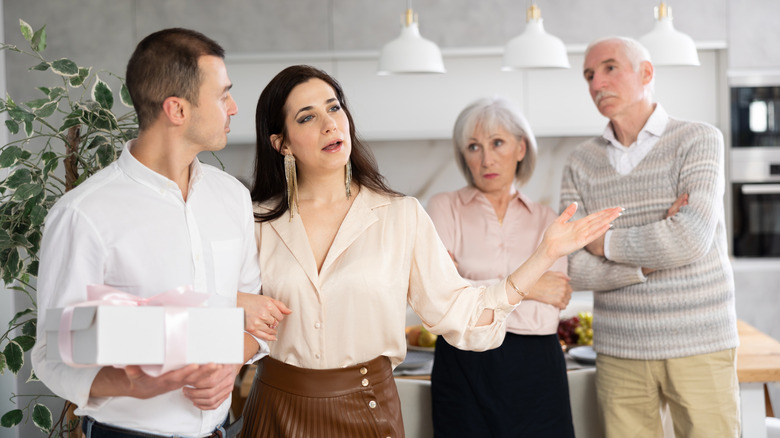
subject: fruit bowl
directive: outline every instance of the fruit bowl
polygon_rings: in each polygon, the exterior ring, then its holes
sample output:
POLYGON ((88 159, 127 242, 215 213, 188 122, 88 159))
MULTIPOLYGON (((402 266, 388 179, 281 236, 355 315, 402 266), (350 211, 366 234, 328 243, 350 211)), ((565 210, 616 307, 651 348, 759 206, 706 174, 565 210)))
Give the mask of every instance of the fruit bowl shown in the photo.
POLYGON ((421 325, 406 326, 406 337, 408 350, 415 351, 425 351, 430 352, 434 351, 437 338, 437 335, 431 333, 421 325))

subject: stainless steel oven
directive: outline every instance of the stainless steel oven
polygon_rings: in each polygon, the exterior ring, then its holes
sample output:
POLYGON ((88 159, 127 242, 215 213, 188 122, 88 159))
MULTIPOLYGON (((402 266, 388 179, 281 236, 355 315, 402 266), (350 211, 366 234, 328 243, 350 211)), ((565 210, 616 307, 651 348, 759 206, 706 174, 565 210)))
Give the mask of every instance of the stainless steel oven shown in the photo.
POLYGON ((737 150, 732 150, 731 175, 732 234, 733 238, 732 249, 734 257, 780 257, 780 147, 763 147, 737 150))
POLYGON ((736 78, 730 78, 731 94, 731 138, 730 163, 732 250, 734 257, 780 257, 780 74, 768 75, 746 75, 736 78))

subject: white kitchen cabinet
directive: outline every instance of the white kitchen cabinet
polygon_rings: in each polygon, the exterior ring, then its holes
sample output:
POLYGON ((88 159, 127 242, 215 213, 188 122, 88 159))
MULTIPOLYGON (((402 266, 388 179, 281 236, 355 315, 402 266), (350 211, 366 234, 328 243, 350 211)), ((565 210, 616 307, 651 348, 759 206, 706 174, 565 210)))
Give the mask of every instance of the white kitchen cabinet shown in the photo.
MULTIPOLYGON (((514 71, 501 71, 501 49, 475 49, 468 52, 444 53, 447 73, 439 75, 404 75, 376 76, 376 54, 295 54, 275 57, 271 55, 234 57, 227 58, 228 72, 234 84, 233 95, 239 106, 239 114, 232 120, 230 141, 234 143, 254 143, 254 107, 262 89, 272 77, 286 66, 301 63, 311 64, 324 69, 337 78, 344 88, 359 134, 369 140, 449 139, 456 116, 467 104, 480 97, 501 95, 518 104, 528 118, 536 135, 543 137, 589 136, 601 133, 607 121, 597 111, 589 96, 581 71, 583 51, 568 54, 573 68, 514 71)), ((727 97, 719 95, 721 77, 719 57, 724 55, 722 49, 699 50, 702 65, 698 67, 657 67, 656 72, 656 97, 673 117, 705 121, 717 126, 721 99, 727 97)))

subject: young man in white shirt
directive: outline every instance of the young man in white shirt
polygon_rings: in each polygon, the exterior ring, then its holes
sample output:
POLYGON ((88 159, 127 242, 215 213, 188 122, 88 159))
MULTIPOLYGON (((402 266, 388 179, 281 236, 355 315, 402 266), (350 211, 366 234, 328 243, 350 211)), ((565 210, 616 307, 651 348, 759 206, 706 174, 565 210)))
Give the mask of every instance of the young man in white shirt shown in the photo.
MULTIPOLYGON (((196 160, 201 151, 216 151, 226 147, 230 118, 238 112, 224 62, 224 51, 216 42, 193 30, 168 29, 153 33, 139 43, 127 66, 126 80, 139 120, 139 138, 128 142, 119 159, 62 197, 48 214, 41 248, 38 291, 39 333, 32 355, 36 375, 56 394, 77 404, 86 437, 121 436, 162 436, 225 437, 231 393, 240 364, 190 365, 152 378, 136 366, 76 368, 45 358, 47 339, 44 327, 48 309, 72 305, 87 300, 87 284, 105 284, 130 294, 147 297, 184 285, 209 295, 208 306, 236 306, 237 292, 256 295, 261 287, 249 193, 234 177, 196 160)), ((274 340, 276 324, 290 311, 280 302, 261 297, 247 320, 268 324, 252 333, 267 340, 274 340)), ((246 361, 257 357, 262 342, 247 333, 244 340, 246 361)))

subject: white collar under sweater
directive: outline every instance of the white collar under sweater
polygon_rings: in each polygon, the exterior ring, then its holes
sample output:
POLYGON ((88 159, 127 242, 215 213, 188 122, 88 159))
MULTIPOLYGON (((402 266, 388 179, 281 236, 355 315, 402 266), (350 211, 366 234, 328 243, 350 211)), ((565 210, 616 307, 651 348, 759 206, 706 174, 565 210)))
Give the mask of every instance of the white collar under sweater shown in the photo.
POLYGON ((611 122, 607 124, 602 135, 609 143, 613 147, 608 147, 607 151, 609 162, 618 173, 622 175, 627 175, 636 167, 649 152, 658 141, 665 130, 669 119, 668 115, 659 103, 655 103, 656 107, 644 126, 639 133, 635 142, 628 146, 623 145, 617 140, 613 130, 611 122))

